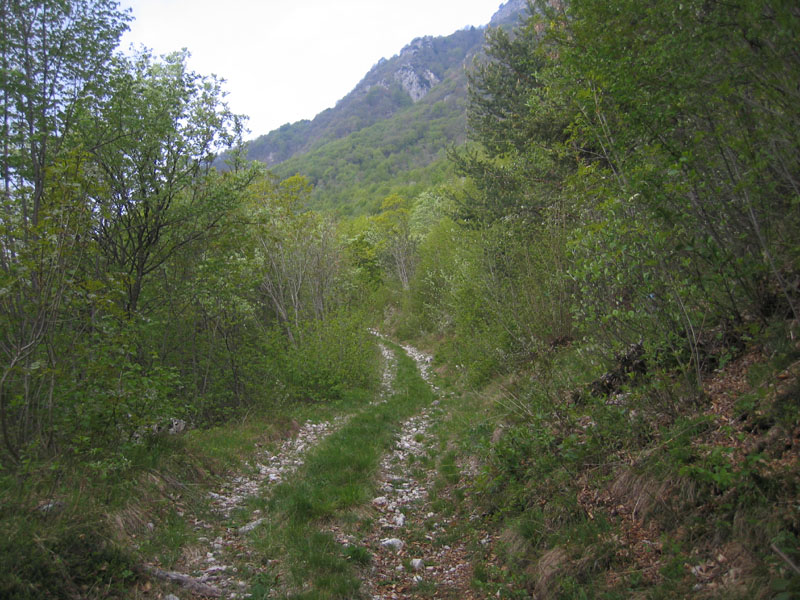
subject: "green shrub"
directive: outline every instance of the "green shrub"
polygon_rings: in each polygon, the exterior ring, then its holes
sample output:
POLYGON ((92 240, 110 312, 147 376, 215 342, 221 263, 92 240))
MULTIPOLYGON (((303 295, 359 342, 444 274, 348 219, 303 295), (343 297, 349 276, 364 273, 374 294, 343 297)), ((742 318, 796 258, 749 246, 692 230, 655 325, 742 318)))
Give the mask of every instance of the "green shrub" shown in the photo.
POLYGON ((310 320, 300 326, 296 346, 287 346, 283 364, 283 372, 278 375, 285 380, 290 395, 295 398, 317 401, 340 398, 345 391, 354 388, 370 388, 376 385, 376 374, 379 370, 377 350, 372 336, 368 330, 365 315, 343 311, 322 320, 310 320))

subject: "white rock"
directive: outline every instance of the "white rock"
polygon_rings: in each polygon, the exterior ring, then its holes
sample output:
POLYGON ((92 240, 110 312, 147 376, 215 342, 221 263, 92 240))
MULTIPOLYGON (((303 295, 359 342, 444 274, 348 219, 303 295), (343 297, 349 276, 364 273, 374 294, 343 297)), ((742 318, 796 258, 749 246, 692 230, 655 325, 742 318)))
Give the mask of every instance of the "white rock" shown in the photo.
POLYGON ((378 507, 380 507, 384 506, 388 504, 388 500, 385 496, 381 496, 372 500, 372 504, 378 507))
POLYGON ((210 567, 204 571, 207 574, 211 574, 219 572, 223 572, 227 570, 228 568, 227 566, 223 565, 216 565, 211 567, 210 567))
POLYGON ((415 571, 419 571, 423 569, 424 565, 424 563, 423 559, 416 558, 418 559, 412 559, 411 562, 411 566, 415 571))
POLYGON ((382 547, 391 548, 399 552, 404 546, 404 542, 397 538, 388 538, 380 541, 382 547))
POLYGON ((241 535, 246 534, 254 530, 258 527, 264 523, 265 519, 264 518, 260 518, 239 528, 238 533, 241 535))
POLYGON ((397 513, 395 517, 395 523, 397 527, 403 527, 405 523, 405 515, 402 513, 397 513))

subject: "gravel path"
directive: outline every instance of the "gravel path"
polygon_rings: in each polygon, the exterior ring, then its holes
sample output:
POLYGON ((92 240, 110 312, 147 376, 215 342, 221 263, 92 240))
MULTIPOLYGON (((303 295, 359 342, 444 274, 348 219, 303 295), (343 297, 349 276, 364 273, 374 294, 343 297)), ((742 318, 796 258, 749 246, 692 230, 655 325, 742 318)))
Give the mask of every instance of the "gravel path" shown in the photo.
POLYGON ((247 499, 253 496, 268 494, 270 489, 303 465, 305 453, 347 422, 346 417, 340 417, 331 422, 307 422, 297 430, 295 437, 285 440, 276 453, 264 452, 258 457, 255 465, 246 464, 252 472, 231 479, 221 488, 209 494, 211 504, 219 519, 209 522, 196 517, 190 520, 197 532, 201 534, 198 538, 200 545, 186 548, 179 567, 181 572, 189 573, 195 581, 218 588, 221 596, 232 599, 247 597, 248 583, 239 578, 239 570, 235 565, 247 561, 251 554, 247 541, 247 534, 266 522, 259 510, 254 510, 248 523, 238 528, 227 526, 222 522, 229 520, 235 510, 244 508, 247 499))
MULTIPOLYGON (((247 597, 248 584, 240 579, 237 563, 248 562, 251 552, 247 542, 247 534, 264 524, 266 520, 258 509, 251 513, 248 523, 238 528, 226 526, 214 518, 212 523, 197 517, 188 519, 200 535, 197 540, 200 544, 185 549, 179 564, 180 574, 188 573, 194 582, 212 586, 219 591, 219 596, 232 599, 247 597)), ((249 497, 268 495, 271 488, 280 483, 304 464, 306 453, 347 423, 349 416, 341 416, 330 422, 315 423, 310 421, 301 426, 293 437, 284 441, 275 454, 266 451, 257 456, 255 465, 246 464, 250 472, 234 477, 219 489, 209 493, 211 504, 220 521, 229 520, 235 511, 244 508, 249 497)), ((392 385, 397 371, 397 363, 393 352, 383 344, 380 345, 384 363, 381 395, 375 403, 385 402, 392 393, 392 385)))
MULTIPOLYGON (((373 562, 363 581, 365 592, 374 600, 385 600, 423 596, 431 597, 431 588, 436 588, 433 597, 473 598, 470 586, 472 575, 470 555, 462 542, 444 542, 451 537, 450 530, 456 524, 453 519, 439 515, 433 510, 429 493, 437 474, 434 464, 426 458, 436 441, 431 431, 432 425, 444 415, 438 399, 431 405, 404 423, 394 449, 382 459, 378 483, 380 495, 373 499, 372 504, 377 513, 376 528, 363 540, 373 554, 373 562)), ((411 346, 402 347, 416 363, 422 376, 436 392, 430 376, 431 357, 411 346)))
POLYGON ((379 348, 380 348, 384 363, 381 386, 381 392, 379 398, 375 401, 370 405, 378 405, 386 402, 393 392, 393 385, 397 371, 397 360, 393 352, 384 344, 379 341, 379 348))
MULTIPOLYGON (((437 514, 429 494, 437 475, 435 464, 429 456, 436 442, 431 426, 444 416, 438 399, 431 405, 404 422, 394 447, 381 461, 377 485, 380 494, 371 502, 376 515, 374 528, 361 541, 373 554, 372 564, 364 571, 363 590, 374 600, 427 597, 446 598, 470 599, 475 597, 470 585, 472 574, 470 555, 463 542, 454 539, 452 530, 457 524, 453 518, 437 514)), ((249 468, 250 472, 233 478, 209 496, 217 519, 188 518, 199 534, 197 545, 186 548, 178 566, 180 572, 189 574, 194 582, 211 586, 220 593, 215 596, 233 599, 247 597, 248 583, 241 579, 237 565, 250 564, 252 556, 247 534, 267 522, 258 509, 252 512, 246 524, 237 528, 226 525, 237 510, 245 508, 247 499, 253 496, 269 494, 270 489, 302 466, 307 452, 348 422, 349 417, 339 417, 331 422, 305 423, 273 453, 263 452, 249 468)), ((387 401, 392 393, 398 362, 390 348, 381 342, 380 346, 384 361, 381 395, 371 406, 387 401)), ((422 377, 437 392, 430 373, 431 357, 410 346, 402 347, 416 363, 422 377)), ((337 538, 343 544, 352 543, 354 539, 336 530, 337 538)))

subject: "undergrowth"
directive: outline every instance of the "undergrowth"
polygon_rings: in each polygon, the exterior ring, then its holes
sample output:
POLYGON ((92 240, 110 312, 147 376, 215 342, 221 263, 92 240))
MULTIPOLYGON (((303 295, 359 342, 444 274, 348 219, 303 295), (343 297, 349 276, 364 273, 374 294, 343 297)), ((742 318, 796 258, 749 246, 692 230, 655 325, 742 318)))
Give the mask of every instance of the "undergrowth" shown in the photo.
MULTIPOLYGON (((592 383, 603 375, 603 366, 591 362, 588 350, 575 343, 553 351, 477 390, 464 392, 459 402, 450 404, 452 439, 460 440, 458 461, 480 461, 480 476, 468 487, 474 510, 480 511, 496 533, 495 558, 475 552, 473 587, 483 594, 506 598, 750 598, 792 598, 800 596, 800 430, 797 418, 800 407, 800 346, 775 325, 716 371, 707 373, 700 388, 670 371, 659 371, 654 361, 648 372, 608 395, 591 394, 592 383)), ((442 465, 442 478, 451 474, 451 463, 442 465)))
POLYGON ((152 587, 161 585, 142 576, 140 566, 150 561, 168 569, 178 561, 185 547, 195 542, 198 534, 187 520, 187 515, 208 513, 207 492, 232 472, 240 472, 251 455, 278 442, 297 420, 329 419, 338 414, 352 412, 364 402, 364 392, 350 392, 336 402, 275 406, 272 411, 254 412, 237 421, 213 429, 192 430, 178 436, 162 435, 145 436, 140 443, 121 444, 115 452, 45 463, 31 463, 18 473, 0 473, 0 597, 12 600, 71 598, 146 598, 152 587))

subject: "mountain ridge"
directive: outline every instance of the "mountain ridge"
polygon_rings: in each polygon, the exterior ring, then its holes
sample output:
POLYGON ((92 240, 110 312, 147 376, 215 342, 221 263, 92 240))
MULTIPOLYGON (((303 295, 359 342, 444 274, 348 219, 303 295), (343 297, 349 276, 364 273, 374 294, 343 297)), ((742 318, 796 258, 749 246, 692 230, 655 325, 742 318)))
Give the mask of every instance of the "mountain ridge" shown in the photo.
MULTIPOLYGON (((513 24, 527 5, 526 0, 509 0, 499 6, 488 25, 479 27, 465 27, 447 36, 424 36, 415 38, 391 58, 381 57, 347 95, 337 101, 335 105, 318 113, 313 119, 307 119, 285 124, 249 142, 249 157, 264 162, 270 166, 277 164, 298 153, 310 150, 316 141, 340 137, 344 130, 348 134, 358 130, 358 126, 331 132, 328 124, 352 103, 362 100, 377 88, 390 95, 397 92, 396 83, 406 93, 413 103, 418 102, 436 85, 443 81, 443 71, 454 66, 460 61, 455 60, 437 72, 429 67, 431 50, 438 50, 434 46, 461 44, 457 49, 467 43, 460 60, 461 64, 482 45, 485 28, 513 24), (291 143, 287 138, 300 138, 304 141, 291 143)), ((368 126, 381 118, 385 118, 408 104, 405 98, 395 97, 388 106, 385 98, 377 99, 373 97, 369 99, 373 109, 372 119, 367 117, 361 125, 368 126)))
POLYGON ((429 36, 414 39, 393 57, 380 59, 344 98, 339 100, 336 105, 321 112, 312 119, 284 125, 273 131, 250 142, 248 157, 274 166, 298 154, 310 151, 322 143, 339 139, 392 116, 399 111, 420 101, 436 86, 446 79, 450 70, 460 67, 469 54, 481 46, 484 35, 483 28, 468 28, 457 31, 449 36, 436 38, 429 36))
MULTIPOLYGON (((437 180, 430 172, 440 170, 433 164, 444 157, 444 149, 450 144, 463 142, 466 138, 467 69, 472 60, 481 52, 488 27, 506 27, 514 24, 527 8, 527 0, 510 0, 500 5, 487 26, 462 28, 447 36, 425 36, 415 38, 392 57, 379 59, 346 96, 311 119, 286 124, 248 143, 247 157, 264 163, 282 177, 299 173, 309 178, 315 190, 311 200, 314 207, 334 208, 364 193, 371 195, 398 191, 406 182, 396 181, 409 171, 419 171, 406 178, 413 184, 421 180, 435 184, 437 180), (354 189, 367 182, 367 189, 354 189)), ((364 208, 380 200, 359 198, 364 208)))

